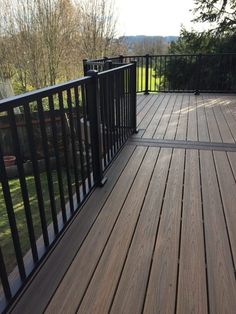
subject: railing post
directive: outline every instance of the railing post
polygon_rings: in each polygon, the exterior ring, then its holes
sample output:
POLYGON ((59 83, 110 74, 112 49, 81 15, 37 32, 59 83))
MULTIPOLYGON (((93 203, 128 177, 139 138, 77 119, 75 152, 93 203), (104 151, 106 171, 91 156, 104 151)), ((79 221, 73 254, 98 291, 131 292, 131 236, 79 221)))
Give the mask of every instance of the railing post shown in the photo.
POLYGON ((112 68, 112 60, 106 60, 104 64, 104 70, 108 70, 112 68))
POLYGON ((200 87, 201 71, 201 67, 202 55, 200 54, 198 54, 196 63, 197 67, 197 71, 196 76, 197 76, 196 81, 196 88, 194 94, 198 96, 199 94, 200 96, 200 87))
POLYGON ((136 87, 137 89, 136 82, 136 73, 137 61, 131 61, 131 62, 133 65, 131 75, 131 106, 132 110, 131 114, 132 120, 132 127, 134 131, 134 133, 138 133, 137 126, 137 102, 136 87))
POLYGON ((93 172, 94 181, 96 185, 103 186, 107 180, 107 178, 103 176, 102 156, 101 133, 101 126, 100 103, 99 91, 98 80, 98 72, 93 70, 88 70, 87 75, 92 77, 92 81, 90 89, 87 94, 88 100, 88 109, 90 125, 91 143, 92 154, 93 172))
POLYGON ((146 63, 145 61, 146 66, 145 77, 145 95, 148 95, 149 93, 149 87, 148 89, 149 85, 149 59, 150 55, 148 54, 147 53, 145 57, 146 63))
POLYGON ((119 58, 120 63, 123 63, 124 57, 123 55, 120 55, 119 58))
POLYGON ((84 76, 88 75, 87 74, 88 68, 87 63, 88 59, 83 59, 83 68, 84 76))

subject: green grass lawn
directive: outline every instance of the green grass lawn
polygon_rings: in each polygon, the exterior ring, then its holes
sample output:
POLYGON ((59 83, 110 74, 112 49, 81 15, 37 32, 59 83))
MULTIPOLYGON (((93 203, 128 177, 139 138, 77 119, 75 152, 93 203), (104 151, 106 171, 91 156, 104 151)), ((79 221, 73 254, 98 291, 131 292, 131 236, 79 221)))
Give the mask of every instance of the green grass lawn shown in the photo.
MULTIPOLYGON (((11 179, 9 183, 14 209, 21 245, 23 254, 24 254, 29 250, 30 246, 28 238, 28 234, 22 197, 20 183, 18 179, 11 179)), ((0 186, 0 218, 1 216, 0 225, 0 239, 1 247, 3 252, 8 273, 10 273, 16 265, 14 250, 8 220, 6 208, 1 185, 0 186)), ((36 239, 39 238, 42 233, 36 192, 34 178, 33 176, 28 176, 26 179, 31 209, 32 216, 35 232, 36 239)), ((49 225, 51 223, 52 219, 50 211, 50 201, 48 189, 47 178, 46 172, 40 174, 43 196, 43 198, 47 223, 49 225)), ((54 188, 54 196, 58 213, 60 209, 60 201, 58 184, 58 180, 57 176, 56 171, 52 171, 52 175, 54 188)), ((63 173, 63 179, 65 195, 65 199, 68 199, 68 193, 66 187, 66 175, 67 174, 63 173)))
MULTIPOLYGON (((155 72, 153 68, 149 68, 149 90, 156 91, 158 90, 158 87, 160 83, 160 77, 156 77, 155 79, 155 72)), ((142 90, 144 91, 145 89, 146 72, 146 68, 144 67, 137 67, 138 79, 138 85, 137 87, 139 91, 142 90)))

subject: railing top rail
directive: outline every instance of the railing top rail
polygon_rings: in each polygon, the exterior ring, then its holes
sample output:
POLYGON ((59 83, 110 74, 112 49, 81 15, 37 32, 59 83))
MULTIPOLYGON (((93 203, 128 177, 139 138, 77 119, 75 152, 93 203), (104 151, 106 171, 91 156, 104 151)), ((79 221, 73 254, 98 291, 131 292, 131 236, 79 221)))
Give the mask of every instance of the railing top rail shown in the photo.
POLYGON ((32 102, 37 100, 41 98, 47 97, 58 92, 66 90, 79 85, 82 85, 91 80, 91 77, 87 76, 85 77, 69 81, 68 82, 55 85, 39 89, 29 92, 0 100, 0 112, 10 109, 11 106, 15 107, 21 105, 26 102, 32 102))
POLYGON ((129 68, 133 67, 134 65, 133 63, 129 63, 129 64, 122 65, 122 66, 107 70, 98 73, 98 76, 102 77, 107 75, 108 74, 115 72, 118 72, 123 70, 129 68))
MULTIPOLYGON (((198 55, 205 56, 211 56, 228 55, 236 55, 236 51, 235 53, 231 53, 204 53, 186 54, 159 54, 151 55, 153 54, 137 55, 125 55, 121 57, 126 58, 137 58, 149 56, 150 57, 164 57, 171 56, 169 57, 176 56, 181 57, 181 56, 185 57, 190 56, 200 56, 198 55)), ((118 57, 105 58, 101 59, 97 59, 87 60, 88 63, 102 62, 106 61, 107 60, 116 60, 122 56, 116 56, 118 57)))

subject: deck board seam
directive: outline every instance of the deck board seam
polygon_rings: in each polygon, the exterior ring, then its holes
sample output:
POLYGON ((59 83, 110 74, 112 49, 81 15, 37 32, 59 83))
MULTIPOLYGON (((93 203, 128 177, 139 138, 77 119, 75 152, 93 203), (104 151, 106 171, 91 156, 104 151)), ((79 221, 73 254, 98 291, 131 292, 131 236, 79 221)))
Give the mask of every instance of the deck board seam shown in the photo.
POLYGON ((180 224, 179 234, 179 238, 178 257, 177 274, 176 283, 175 302, 175 313, 177 313, 178 300, 179 282, 180 264, 181 247, 182 239, 182 231, 183 219, 183 215, 184 203, 183 205, 184 197, 184 190, 186 175, 186 159, 187 159, 186 155, 186 151, 185 149, 184 158, 183 176, 182 183, 182 188, 181 205, 180 224))
POLYGON ((203 201, 203 197, 202 182, 201 164, 200 151, 198 151, 198 164, 199 170, 200 188, 201 202, 202 220, 202 226, 204 245, 204 250, 205 268, 206 283, 207 301, 207 310, 209 314, 210 312, 210 307, 209 288, 209 281, 207 257, 207 249, 206 242, 205 217, 203 201))
POLYGON ((172 149, 171 154, 170 160, 169 161, 168 170, 166 178, 164 190, 162 198, 161 207, 159 215, 158 222, 156 230, 155 238, 152 251, 152 256, 150 265, 148 273, 145 291, 143 302, 142 309, 141 313, 144 313, 144 310, 146 302, 147 293, 149 285, 151 274, 153 262, 155 251, 156 246, 159 233, 159 230, 161 219, 163 209, 165 198, 167 187, 167 185, 169 177, 171 165, 173 157, 174 149, 172 149))
MULTIPOLYGON (((161 95, 162 97, 159 104, 158 105, 154 113, 150 119, 150 120, 145 129, 144 130, 146 131, 153 120, 156 114, 156 113, 159 109, 165 97, 164 95, 161 95)), ((141 124, 140 122, 139 126, 141 124)), ((144 131, 143 135, 145 133, 144 131)))
POLYGON ((81 298, 76 309, 75 313, 78 313, 80 307, 87 292, 91 282, 94 276, 101 259, 105 250, 110 239, 117 222, 123 209, 125 203, 128 197, 136 178, 137 178, 138 174, 143 162, 148 150, 148 147, 145 151, 145 152, 140 163, 130 186, 120 208, 120 210, 115 220, 111 230, 106 241, 96 264, 92 273, 91 274, 90 278, 88 281, 87 285, 81 298))
POLYGON ((175 135, 174 133, 173 139, 175 140, 177 135, 177 131, 179 127, 180 120, 181 114, 183 107, 184 94, 183 96, 182 94, 181 106, 180 106, 178 118, 175 130, 175 135))
POLYGON ((144 197, 142 201, 142 203, 137 220, 135 224, 134 230, 131 237, 128 249, 126 253, 126 254, 121 271, 118 279, 116 287, 114 291, 113 297, 112 297, 109 309, 109 314, 112 308, 113 304, 116 294, 124 269, 129 253, 133 240, 135 235, 140 218, 141 214, 143 210, 143 205, 144 207, 145 202, 148 192, 153 176, 158 160, 160 155, 161 149, 159 149, 155 162, 153 166, 152 172, 147 185, 144 197))
POLYGON ((232 262, 234 270, 234 276, 236 276, 235 269, 236 271, 236 266, 235 264, 233 252, 231 240, 229 232, 229 228, 228 225, 225 211, 225 207, 222 195, 222 193, 220 185, 219 176, 216 164, 215 156, 213 152, 212 151, 212 155, 213 161, 214 169, 216 176, 217 183, 219 192, 220 199, 221 201, 222 209, 224 220, 227 236, 229 244, 230 252, 232 260, 232 262))
POLYGON ((178 97, 176 93, 174 103, 170 114, 169 117, 166 128, 162 136, 163 140, 165 137, 170 124, 170 122, 173 116, 173 113, 177 100, 178 97))
POLYGON ((152 106, 156 106, 156 107, 155 111, 150 120, 146 128, 148 127, 148 126, 151 122, 154 116, 161 104, 164 98, 163 96, 161 100, 161 102, 159 98, 161 98, 161 95, 159 95, 153 103, 151 107, 148 110, 144 116, 140 121, 138 124, 139 127, 141 125, 143 121, 146 117, 152 108, 152 106), (159 104, 158 102, 159 99, 159 104))

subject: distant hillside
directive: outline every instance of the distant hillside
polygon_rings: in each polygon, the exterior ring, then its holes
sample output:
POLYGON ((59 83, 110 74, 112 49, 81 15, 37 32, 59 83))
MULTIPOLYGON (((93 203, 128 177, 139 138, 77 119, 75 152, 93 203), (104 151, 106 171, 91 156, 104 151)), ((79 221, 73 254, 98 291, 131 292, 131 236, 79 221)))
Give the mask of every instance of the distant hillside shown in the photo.
POLYGON ((121 37, 122 41, 126 44, 128 51, 129 54, 136 55, 153 54, 151 55, 160 54, 167 54, 170 46, 170 43, 178 39, 178 36, 152 36, 138 35, 136 36, 125 36, 121 37))
POLYGON ((176 41, 178 38, 178 36, 150 36, 142 35, 139 35, 135 36, 124 36, 121 38, 125 40, 127 44, 132 44, 142 42, 145 40, 163 40, 167 43, 170 43, 172 41, 176 41))

